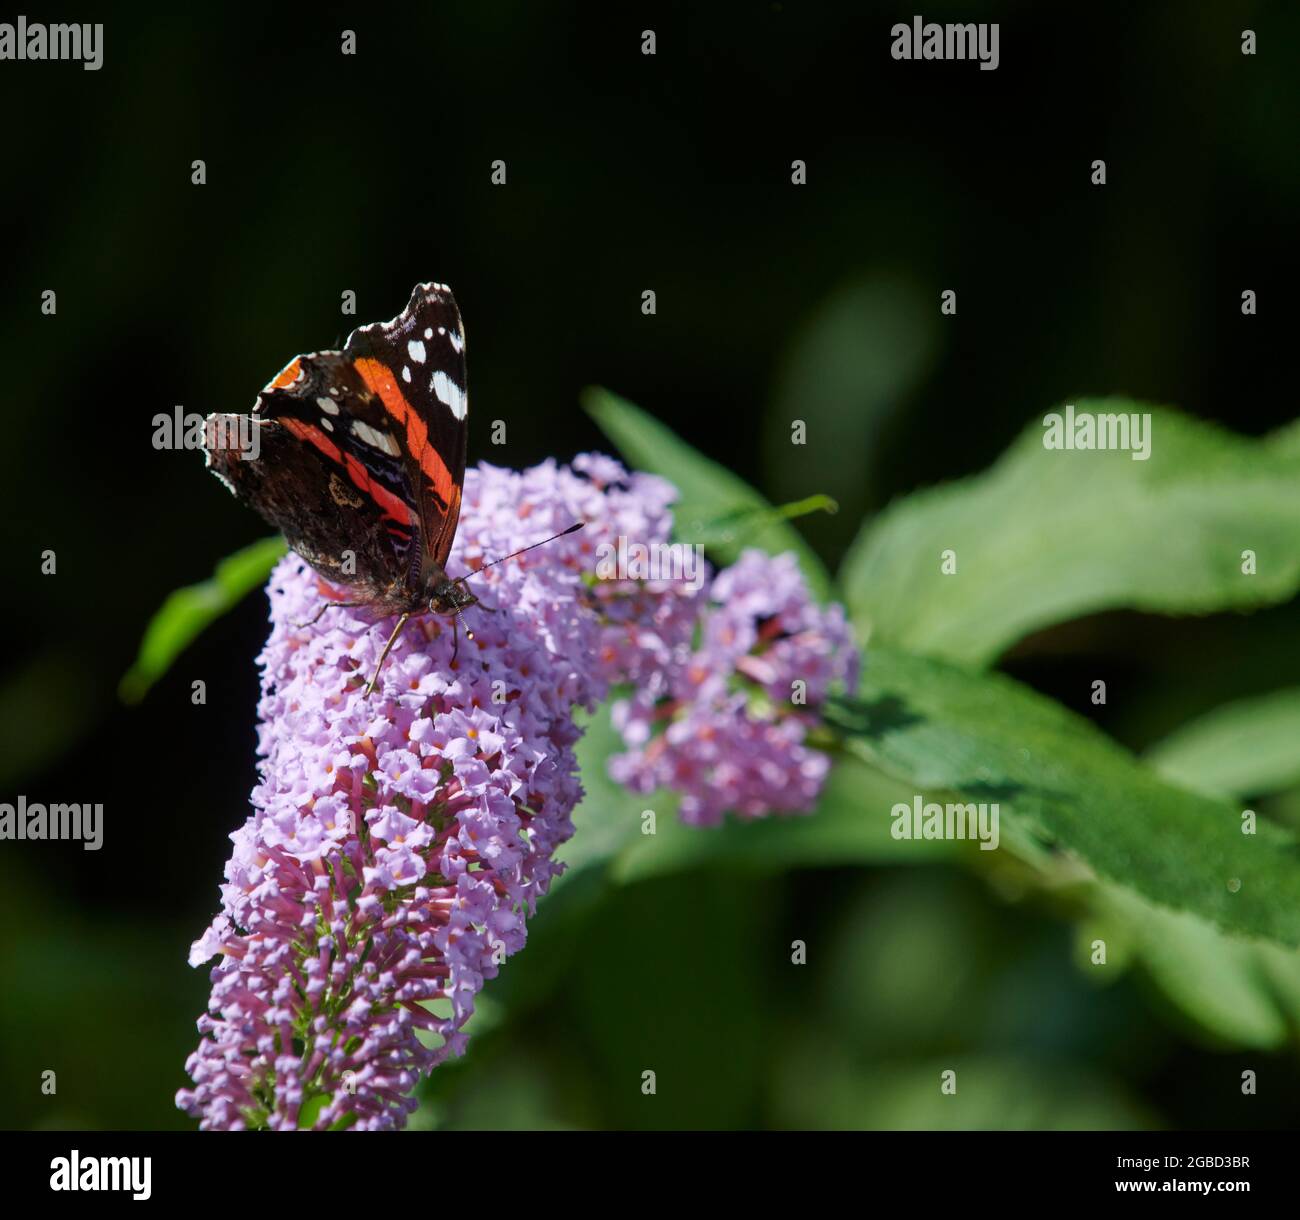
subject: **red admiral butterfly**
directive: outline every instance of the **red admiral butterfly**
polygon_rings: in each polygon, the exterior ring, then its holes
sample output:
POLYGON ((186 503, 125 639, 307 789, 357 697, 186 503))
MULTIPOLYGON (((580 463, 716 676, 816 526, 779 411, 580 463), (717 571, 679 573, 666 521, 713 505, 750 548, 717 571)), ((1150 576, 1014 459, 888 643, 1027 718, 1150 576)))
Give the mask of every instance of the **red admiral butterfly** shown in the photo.
POLYGON ((332 606, 366 606, 383 615, 400 614, 365 693, 372 691, 386 657, 410 616, 431 613, 455 615, 478 600, 465 586, 466 576, 451 580, 445 570, 459 518, 467 445, 467 408, 464 327, 453 296, 444 284, 417 285, 405 310, 393 321, 362 326, 349 335, 342 350, 306 354, 293 359, 261 392, 251 414, 259 446, 252 461, 227 439, 240 435, 237 416, 209 415, 205 435, 206 463, 231 491, 283 532, 290 546, 328 581, 352 590, 352 601, 327 601, 316 617, 332 606))

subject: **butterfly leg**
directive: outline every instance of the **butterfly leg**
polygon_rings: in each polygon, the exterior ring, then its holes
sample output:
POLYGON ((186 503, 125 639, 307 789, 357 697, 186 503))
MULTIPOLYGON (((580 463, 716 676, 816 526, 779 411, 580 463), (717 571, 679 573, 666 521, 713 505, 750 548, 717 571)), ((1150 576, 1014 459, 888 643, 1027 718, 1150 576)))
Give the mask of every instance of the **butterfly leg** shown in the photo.
POLYGON ((383 665, 387 657, 411 615, 404 612, 400 617, 393 631, 384 647, 373 674, 368 685, 364 693, 367 697, 373 692, 383 665))
POLYGON ((301 622, 291 623, 296 628, 304 628, 315 624, 329 608, 347 608, 363 606, 368 603, 361 601, 333 601, 326 599, 318 611, 311 619, 301 622))

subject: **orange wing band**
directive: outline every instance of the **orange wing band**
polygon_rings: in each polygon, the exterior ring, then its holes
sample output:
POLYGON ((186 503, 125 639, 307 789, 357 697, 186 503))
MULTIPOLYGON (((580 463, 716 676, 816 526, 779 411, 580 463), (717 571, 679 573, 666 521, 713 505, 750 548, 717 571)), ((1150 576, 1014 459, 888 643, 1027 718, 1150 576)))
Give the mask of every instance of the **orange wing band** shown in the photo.
POLYGON ((454 481, 450 471, 435 447, 429 444, 427 427, 403 394, 390 369, 381 362, 372 358, 361 358, 354 362, 356 370, 367 386, 381 401, 388 412, 404 430, 407 447, 444 505, 450 506, 454 489, 454 481))

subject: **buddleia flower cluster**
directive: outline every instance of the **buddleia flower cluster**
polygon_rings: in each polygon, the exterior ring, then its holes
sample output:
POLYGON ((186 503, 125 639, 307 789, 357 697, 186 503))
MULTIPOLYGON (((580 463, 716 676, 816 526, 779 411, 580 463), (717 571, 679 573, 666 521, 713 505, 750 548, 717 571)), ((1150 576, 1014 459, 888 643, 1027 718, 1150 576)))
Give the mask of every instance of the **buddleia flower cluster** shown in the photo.
POLYGON ((393 1128, 405 1124, 419 1077, 462 1049, 478 992, 525 943, 527 920, 561 868, 555 852, 574 833, 570 815, 582 795, 574 749, 581 732, 576 713, 593 711, 617 684, 636 690, 619 719, 634 748, 613 769, 636 788, 663 783, 682 791, 684 816, 710 822, 728 807, 745 816, 813 805, 826 765, 803 738, 826 684, 848 677, 854 656, 841 615, 812 607, 793 563, 752 553, 713 580, 706 597, 682 583, 596 578, 596 554, 622 537, 651 544, 669 541, 674 488, 662 479, 627 472, 610 458, 584 454, 567 467, 550 462, 519 473, 484 465, 468 471, 451 572, 468 571, 581 520, 585 528, 476 577, 473 639, 454 642, 452 620, 435 615, 413 620, 389 656, 372 695, 363 693, 391 625, 358 608, 334 607, 306 626, 332 591, 295 555, 284 558, 269 581, 272 632, 260 659, 259 780, 226 868, 220 911, 190 953, 196 967, 215 958, 209 1003, 177 1102, 206 1129, 393 1128), (796 673, 808 684, 809 702, 792 705, 786 683, 796 673), (694 760, 683 734, 699 733, 694 760))
POLYGON ((811 601, 793 553, 774 557, 750 549, 714 578, 707 599, 699 608, 698 647, 660 672, 658 682, 641 685, 633 697, 615 703, 612 716, 630 750, 609 760, 611 775, 635 791, 648 793, 664 787, 680 793, 680 816, 698 826, 718 823, 728 810, 741 818, 813 811, 830 767, 827 754, 806 744, 809 731, 819 723, 819 709, 833 689, 852 690, 857 680, 857 657, 841 606, 822 608, 811 601))

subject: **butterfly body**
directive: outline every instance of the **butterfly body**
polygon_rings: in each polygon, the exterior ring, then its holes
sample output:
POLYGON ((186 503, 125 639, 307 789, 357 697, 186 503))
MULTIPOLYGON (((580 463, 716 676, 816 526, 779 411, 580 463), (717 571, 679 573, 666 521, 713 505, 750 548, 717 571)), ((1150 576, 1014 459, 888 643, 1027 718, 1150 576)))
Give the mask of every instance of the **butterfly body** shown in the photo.
POLYGON ((478 599, 466 589, 463 583, 447 579, 445 574, 429 588, 428 612, 446 615, 455 614, 467 607, 478 603, 478 599))

